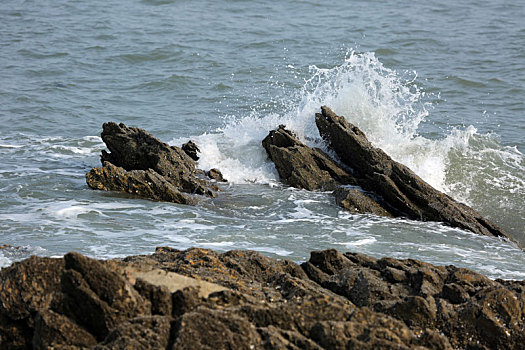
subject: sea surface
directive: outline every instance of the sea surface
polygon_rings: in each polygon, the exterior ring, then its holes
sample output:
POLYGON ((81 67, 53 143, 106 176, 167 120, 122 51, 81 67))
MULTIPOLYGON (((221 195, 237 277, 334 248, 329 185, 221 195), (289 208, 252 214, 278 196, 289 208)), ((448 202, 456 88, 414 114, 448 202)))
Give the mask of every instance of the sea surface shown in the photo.
POLYGON ((308 259, 310 250, 333 248, 372 255, 420 259, 433 263, 466 267, 495 278, 525 279, 525 252, 510 242, 476 235, 436 223, 350 214, 336 206, 330 194, 293 189, 281 184, 260 143, 270 130, 284 123, 309 145, 321 145, 313 114, 324 104, 363 129, 371 141, 440 190, 471 206, 503 228, 525 247, 525 3, 521 1, 444 0, 440 2, 355 0, 234 1, 176 0, 4 0, 0 2, 0 243, 12 246, 0 250, 0 267, 32 255, 59 256, 73 249, 98 259, 152 253, 156 246, 212 248, 216 250, 253 249, 266 255, 300 262, 308 259), (219 198, 203 200, 195 207, 139 199, 124 195, 88 189, 84 174, 100 163, 102 123, 110 120, 141 127, 174 146, 193 139, 202 151, 199 166, 203 169, 218 167, 229 180, 219 198))

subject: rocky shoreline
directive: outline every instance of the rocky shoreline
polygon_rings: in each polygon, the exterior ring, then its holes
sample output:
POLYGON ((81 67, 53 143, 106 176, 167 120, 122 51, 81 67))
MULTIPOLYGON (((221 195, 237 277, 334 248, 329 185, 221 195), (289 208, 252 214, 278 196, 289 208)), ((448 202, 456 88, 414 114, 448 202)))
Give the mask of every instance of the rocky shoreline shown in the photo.
MULTIPOLYGON (((483 235, 504 238, 517 244, 508 234, 468 206, 433 188, 407 167, 393 160, 382 150, 373 146, 359 128, 337 115, 324 105, 316 115, 315 120, 321 136, 337 157, 333 158, 318 148, 308 147, 283 125, 274 130, 262 141, 262 145, 273 162, 283 183, 295 187, 312 191, 333 191, 336 204, 353 213, 369 213, 380 216, 399 217, 424 221, 435 221, 483 235)), ((206 172, 197 168, 199 147, 191 140, 179 148, 162 142, 142 129, 110 122, 104 124, 101 136, 109 151, 103 150, 101 156, 102 167, 96 167, 86 174, 86 182, 92 189, 123 192, 148 199, 194 205, 203 198, 215 198, 221 190, 217 183, 226 181, 218 169, 212 169, 206 172)))
MULTIPOLYGON (((167 247, 158 247, 153 255, 131 256, 123 259, 97 260, 72 252, 61 258, 32 257, 0 270, 0 349, 284 349, 525 349, 525 281, 493 280, 467 269, 453 266, 438 266, 412 259, 376 258, 357 253, 342 253, 335 250, 313 251, 309 260, 301 264, 268 258, 256 252, 238 250, 220 253, 211 250, 194 248, 183 251, 167 247)), ((512 240, 505 232, 469 207, 434 189, 409 169, 372 145, 361 130, 323 105, 316 117, 317 128, 333 155, 306 145, 283 125, 273 131, 261 142, 284 184, 311 191, 332 191, 336 204, 352 212, 439 222, 483 235, 512 240)), ((220 195, 220 183, 226 181, 218 169, 204 171, 197 168, 200 149, 191 140, 179 148, 162 142, 142 129, 111 122, 103 125, 102 138, 109 151, 102 151, 101 166, 93 168, 86 176, 87 183, 92 189, 123 192, 143 198, 189 205, 220 195)))
POLYGON ((492 280, 467 269, 450 266, 437 266, 416 260, 378 259, 358 253, 341 253, 335 250, 313 251, 308 261, 300 264, 285 260, 275 260, 252 251, 232 251, 220 253, 210 250, 193 248, 184 251, 161 246, 152 254, 104 261, 92 259, 77 253, 70 253, 61 258, 32 257, 0 271, 0 349, 88 349, 349 349, 525 349, 525 281, 492 280))

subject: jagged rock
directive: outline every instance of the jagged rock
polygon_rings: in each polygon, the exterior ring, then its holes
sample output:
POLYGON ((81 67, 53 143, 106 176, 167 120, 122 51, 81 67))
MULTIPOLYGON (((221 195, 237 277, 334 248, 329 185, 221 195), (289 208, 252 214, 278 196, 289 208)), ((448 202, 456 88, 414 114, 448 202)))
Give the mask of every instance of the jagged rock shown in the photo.
MULTIPOLYGON (((182 204, 188 204, 192 205, 196 203, 196 199, 191 195, 181 192, 171 183, 167 179, 151 169, 145 170, 136 170, 126 171, 123 167, 118 167, 108 162, 104 162, 104 166, 91 169, 86 175, 86 179, 89 186, 94 189, 109 191, 117 191, 132 194, 141 197, 155 200, 172 202, 182 204)), ((210 192, 211 197, 214 192, 210 192)))
POLYGON ((327 107, 323 106, 320 113, 316 113, 315 120, 320 133, 322 137, 336 153, 343 163, 353 169, 359 179, 358 184, 366 190, 372 191, 382 198, 390 207, 390 211, 399 216, 405 216, 412 219, 443 222, 452 226, 468 230, 482 235, 510 238, 504 231, 484 218, 471 208, 456 201, 447 195, 435 189, 424 181, 407 167, 393 160, 382 150, 373 146, 358 127, 346 121, 344 117, 338 116, 327 107))
POLYGON ((97 350, 108 350, 113 349, 117 350, 124 349, 134 349, 138 350, 157 349, 167 349, 170 338, 171 326, 172 318, 168 316, 144 316, 131 319, 123 322, 110 332, 102 344, 93 348, 97 350))
POLYGON ((198 147, 194 142, 190 140, 186 143, 182 145, 181 149, 191 158, 195 161, 198 161, 199 157, 196 153, 200 153, 200 149, 198 147))
POLYGON ((367 292, 370 307, 377 312, 383 312, 401 320, 412 329, 434 329, 444 334, 453 348, 467 348, 476 343, 491 349, 520 349, 525 340, 525 326, 523 314, 525 291, 525 282, 505 282, 512 284, 513 288, 504 287, 497 281, 493 281, 482 275, 463 268, 459 269, 453 266, 442 267, 410 259, 400 260, 390 258, 374 259, 358 254, 351 253, 341 254, 334 250, 312 253, 312 258, 302 266, 311 278, 332 291, 350 298, 355 297, 350 293, 357 283, 364 283, 348 277, 357 274, 353 271, 360 271, 370 287, 376 285, 367 292), (461 298, 450 292, 450 283, 454 283, 457 287, 471 292, 461 294, 461 298), (514 339, 511 344, 508 339, 514 339))
MULTIPOLYGON (((101 190, 120 191, 155 200, 169 201, 184 204, 195 204, 196 200, 192 195, 197 194, 212 197, 216 196, 215 192, 219 190, 217 186, 210 183, 201 176, 201 171, 195 168, 195 162, 186 152, 179 148, 162 142, 142 129, 111 122, 103 124, 102 138, 111 153, 102 150, 101 161, 104 167, 98 168, 93 168, 86 176, 87 183, 91 188, 101 190)), ((198 150, 195 144, 194 150, 198 150)))
POLYGON ((63 298, 60 305, 55 308, 83 326, 99 340, 103 340, 113 328, 122 321, 140 314, 147 314, 151 308, 135 289, 121 275, 109 269, 100 262, 83 256, 77 253, 69 253, 64 256, 65 264, 65 269, 62 275, 62 288, 63 298))
POLYGON ((218 169, 214 168, 213 168, 206 172, 206 175, 210 178, 219 182, 227 182, 226 178, 225 180, 222 174, 218 169))
POLYGON ((250 322, 245 318, 230 310, 212 309, 204 307, 199 308, 186 313, 181 316, 176 326, 177 338, 174 344, 174 348, 179 349, 250 349, 261 348, 260 344, 261 340, 254 324, 250 322))
POLYGON ((357 186, 357 181, 351 173, 339 165, 320 149, 308 147, 298 140, 296 136, 282 125, 276 130, 272 130, 262 143, 270 159, 274 162, 282 182, 291 186, 308 190, 333 190, 338 204, 352 212, 365 213, 371 213, 384 216, 392 216, 385 208, 366 193, 355 188, 341 186, 346 185, 357 186))
POLYGON ((64 267, 64 263, 63 259, 56 259, 31 257, 23 261, 15 263, 9 267, 2 269, 0 283, 0 313, 14 320, 25 319, 38 310, 49 308, 54 294, 60 285, 61 272, 64 267))
POLYGON ((299 188, 310 190, 334 190, 338 185, 354 183, 352 175, 332 161, 322 150, 308 147, 298 140, 296 136, 282 125, 276 130, 272 130, 262 143, 269 157, 275 164, 277 170, 283 183, 299 188))
POLYGON ((252 251, 234 251, 219 253, 205 249, 189 249, 184 251, 163 247, 151 255, 129 257, 121 260, 99 261, 74 253, 67 254, 63 259, 31 258, 0 271, 0 348, 24 348, 169 349, 251 348, 256 349, 377 349, 522 349, 525 342, 525 281, 495 281, 463 268, 436 266, 416 260, 379 259, 356 253, 340 253, 334 250, 312 252, 310 260, 300 265, 284 260, 278 261, 252 251))
POLYGON ((383 216, 392 217, 393 215, 388 211, 387 206, 383 206, 377 201, 373 199, 373 196, 364 194, 360 188, 352 187, 338 187, 333 193, 337 204, 340 206, 353 213, 362 213, 360 214, 368 213, 383 216))
POLYGON ((48 309, 52 303, 53 297, 60 285, 60 276, 64 266, 63 260, 46 258, 32 257, 23 261, 15 263, 9 267, 1 269, 0 275, 0 349, 4 343, 16 349, 31 348, 33 336, 31 315, 35 315, 38 311, 48 309))
POLYGON ((34 333, 32 343, 33 349, 45 349, 56 348, 61 346, 85 348, 90 347, 97 344, 97 342, 93 335, 92 335, 65 316, 50 310, 45 309, 38 312, 35 318, 34 333))

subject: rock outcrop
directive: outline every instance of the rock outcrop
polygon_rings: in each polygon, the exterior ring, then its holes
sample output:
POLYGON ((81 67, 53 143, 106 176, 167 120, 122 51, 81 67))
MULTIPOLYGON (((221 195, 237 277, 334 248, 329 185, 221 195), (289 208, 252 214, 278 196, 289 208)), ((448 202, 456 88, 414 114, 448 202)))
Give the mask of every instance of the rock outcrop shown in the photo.
POLYGON ((202 195, 214 198, 219 188, 207 180, 203 171, 196 169, 195 162, 198 147, 191 141, 185 144, 185 151, 175 146, 171 146, 162 142, 142 129, 111 122, 103 124, 102 138, 110 152, 102 151, 101 160, 103 167, 92 169, 86 176, 87 184, 93 189, 124 192, 146 198, 185 204, 195 204, 196 200, 195 195, 202 195))
POLYGON ((309 190, 333 190, 337 204, 353 212, 368 213, 385 216, 404 217, 417 220, 442 222, 449 225, 488 236, 503 237, 513 241, 503 230, 483 217, 470 207, 456 201, 449 196, 433 188, 407 167, 393 160, 383 151, 370 143, 363 132, 356 126, 347 122, 344 117, 338 116, 324 105, 314 118, 320 134, 337 156, 339 163, 333 160, 320 150, 311 148, 303 144, 289 131, 283 126, 270 132, 263 142, 263 146, 267 151, 269 158, 273 160, 283 182, 292 186, 309 190))
POLYGON ((378 259, 355 253, 342 254, 334 250, 312 252, 310 260, 300 265, 284 260, 274 260, 252 251, 232 251, 220 254, 210 250, 192 248, 184 251, 159 247, 153 255, 128 257, 122 260, 98 261, 73 252, 60 259, 32 257, 0 271, 0 349, 46 348, 93 349, 211 349, 237 348, 266 349, 378 349, 523 349, 525 342, 525 281, 495 281, 463 268, 436 266, 416 260, 378 259))
POLYGON ((340 199, 341 205, 354 212, 371 213, 390 216, 387 210, 362 191, 342 185, 358 186, 358 181, 351 172, 338 164, 319 148, 310 148, 299 141, 293 133, 282 125, 276 130, 272 130, 262 143, 270 159, 274 162, 282 182, 291 186, 312 191, 317 190, 327 191, 336 190, 339 195, 335 197, 340 199))
POLYGON ((504 231, 483 217, 471 208, 454 200, 449 196, 433 188, 407 167, 393 160, 384 152, 370 143, 363 132, 356 126, 347 122, 344 117, 339 117, 327 107, 323 106, 322 113, 316 113, 316 124, 322 136, 343 162, 359 174, 361 186, 366 190, 371 190, 383 198, 398 215, 418 220, 438 221, 483 235, 509 238, 504 231))
POLYGON ((182 145, 181 149, 191 158, 195 161, 196 161, 200 158, 197 154, 201 151, 200 150, 196 144, 192 141, 191 140, 186 143, 182 145))

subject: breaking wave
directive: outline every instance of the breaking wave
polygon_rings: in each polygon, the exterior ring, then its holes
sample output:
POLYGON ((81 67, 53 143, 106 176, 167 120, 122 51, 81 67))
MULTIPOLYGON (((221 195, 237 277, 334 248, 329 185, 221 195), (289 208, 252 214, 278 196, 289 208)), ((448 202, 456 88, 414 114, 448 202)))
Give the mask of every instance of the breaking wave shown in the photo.
MULTIPOLYGON (((248 183, 275 184, 279 179, 272 162, 268 160, 260 141, 281 123, 294 131, 301 140, 310 146, 325 147, 315 125, 315 113, 319 111, 321 105, 327 105, 350 122, 360 127, 374 145, 381 148, 394 159, 406 165, 434 187, 476 208, 493 219, 498 219, 493 209, 501 210, 502 205, 510 212, 517 227, 525 222, 525 218, 520 217, 520 203, 524 195, 525 181, 523 177, 525 167, 524 156, 515 148, 501 146, 492 134, 479 134, 473 126, 445 131, 439 130, 440 136, 433 139, 419 133, 419 129, 432 110, 431 97, 418 85, 416 72, 405 72, 401 74, 383 65, 372 52, 358 53, 351 51, 340 65, 329 68, 309 67, 308 77, 300 89, 289 93, 283 111, 259 112, 256 107, 249 115, 225 117, 224 126, 213 132, 194 137, 201 150, 200 167, 204 169, 219 168, 230 182, 239 184, 248 183)), ((173 144, 180 144, 185 140, 172 140, 173 144)))

